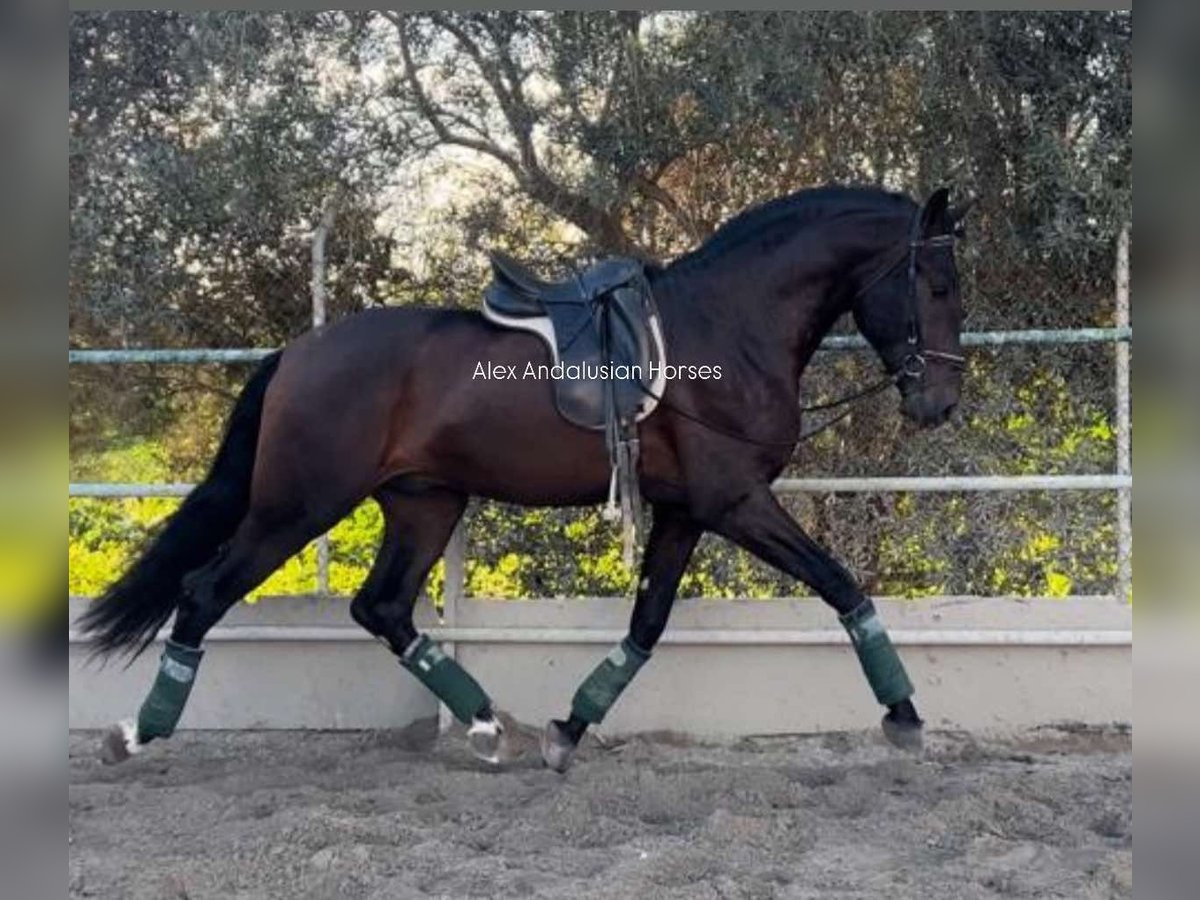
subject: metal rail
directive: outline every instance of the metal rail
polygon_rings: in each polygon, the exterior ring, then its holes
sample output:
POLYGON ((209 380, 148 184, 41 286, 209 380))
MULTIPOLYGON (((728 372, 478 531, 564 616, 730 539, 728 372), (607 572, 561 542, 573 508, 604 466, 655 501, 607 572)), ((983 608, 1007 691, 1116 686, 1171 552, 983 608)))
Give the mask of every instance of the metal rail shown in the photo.
POLYGON ((847 493, 928 492, 1061 491, 1079 491, 1114 490, 1132 487, 1132 475, 1094 474, 1090 475, 966 476, 902 476, 807 478, 786 478, 777 480, 772 486, 780 493, 811 492, 847 493))
MULTIPOLYGON (((1132 341, 1132 328, 1127 324, 1121 327, 1107 328, 1040 329, 974 332, 966 332, 961 335, 961 342, 964 347, 991 347, 1017 345, 1076 344, 1111 343, 1127 343, 1132 341)), ((819 348, 825 351, 863 349, 869 348, 867 341, 860 335, 833 335, 825 338, 819 348)))
POLYGON ((187 349, 68 349, 68 364, 181 364, 185 365, 215 363, 246 363, 259 361, 274 352, 273 348, 259 348, 187 349))
MULTIPOLYGON (((249 363, 259 361, 274 352, 274 348, 84 349, 68 349, 68 364, 178 364, 182 365, 205 364, 249 363)), ((1127 343, 1132 341, 1132 328, 1126 324, 1113 328, 1050 329, 1003 331, 967 332, 962 335, 963 346, 986 347, 1017 345, 1127 343)), ((836 335, 825 338, 820 349, 827 351, 868 349, 869 344, 859 335, 836 335)))
MULTIPOLYGON (((1095 474, 1088 475, 972 476, 893 476, 850 478, 782 478, 773 483, 773 487, 778 493, 820 492, 837 493, 1050 491, 1096 491, 1128 489, 1132 487, 1132 475, 1095 474)), ((186 483, 71 483, 68 487, 69 497, 115 498, 183 497, 196 486, 186 483)))

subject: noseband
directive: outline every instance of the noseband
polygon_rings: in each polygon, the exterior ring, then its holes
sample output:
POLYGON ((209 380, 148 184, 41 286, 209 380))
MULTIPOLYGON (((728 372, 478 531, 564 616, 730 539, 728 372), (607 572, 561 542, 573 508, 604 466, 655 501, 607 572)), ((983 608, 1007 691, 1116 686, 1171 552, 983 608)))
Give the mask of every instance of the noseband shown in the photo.
POLYGON ((900 263, 907 260, 906 324, 908 351, 893 374, 897 381, 905 378, 923 381, 928 360, 932 359, 944 362, 957 369, 964 369, 966 361, 963 355, 926 347, 921 333, 917 284, 917 259, 919 250, 929 247, 954 247, 955 235, 949 234, 921 238, 921 211, 912 218, 905 245, 855 293, 855 299, 859 298, 895 270, 900 263))

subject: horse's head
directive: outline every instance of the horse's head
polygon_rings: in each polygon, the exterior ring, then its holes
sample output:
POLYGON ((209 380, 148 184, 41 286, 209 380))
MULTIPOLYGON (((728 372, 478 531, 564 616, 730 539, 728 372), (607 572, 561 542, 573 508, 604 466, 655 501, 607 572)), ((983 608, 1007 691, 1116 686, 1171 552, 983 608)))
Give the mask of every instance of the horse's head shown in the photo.
POLYGON ((964 361, 961 348, 962 302, 954 255, 954 239, 961 234, 961 220, 967 208, 956 210, 948 207, 948 191, 944 188, 935 191, 913 219, 906 239, 867 269, 857 290, 852 312, 859 330, 877 352, 889 372, 896 378, 905 415, 922 426, 935 426, 945 422, 959 401, 964 361))

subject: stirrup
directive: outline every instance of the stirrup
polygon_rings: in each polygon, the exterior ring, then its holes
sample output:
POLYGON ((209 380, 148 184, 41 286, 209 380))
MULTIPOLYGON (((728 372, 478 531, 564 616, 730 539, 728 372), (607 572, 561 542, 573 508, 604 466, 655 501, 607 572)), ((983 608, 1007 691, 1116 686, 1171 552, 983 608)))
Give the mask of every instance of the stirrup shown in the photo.
POLYGON ((611 469, 610 485, 608 498, 606 503, 602 510, 602 518, 609 523, 616 523, 621 517, 621 511, 617 503, 617 493, 618 481, 617 466, 614 462, 611 469))

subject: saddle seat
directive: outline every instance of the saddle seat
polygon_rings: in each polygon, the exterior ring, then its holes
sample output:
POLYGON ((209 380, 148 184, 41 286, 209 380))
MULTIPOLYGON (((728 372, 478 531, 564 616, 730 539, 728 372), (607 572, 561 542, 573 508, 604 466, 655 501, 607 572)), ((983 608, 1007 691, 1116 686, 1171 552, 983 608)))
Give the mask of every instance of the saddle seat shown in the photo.
POLYGON ((605 292, 625 285, 634 279, 643 276, 642 265, 634 259, 614 258, 601 261, 576 276, 558 281, 544 280, 521 262, 496 250, 490 257, 494 276, 502 289, 487 299, 492 306, 508 314, 520 316, 544 315, 544 303, 577 303, 591 301, 605 292))
POLYGON ((556 409, 570 423, 593 430, 623 430, 649 415, 658 403, 647 391, 661 397, 665 384, 665 352, 661 324, 642 262, 626 258, 608 258, 571 278, 559 281, 543 280, 522 263, 498 251, 490 255, 494 279, 485 291, 482 313, 497 326, 534 333, 543 340, 555 365, 563 365, 565 376, 552 379, 556 409), (603 365, 626 377, 592 377, 603 365))

